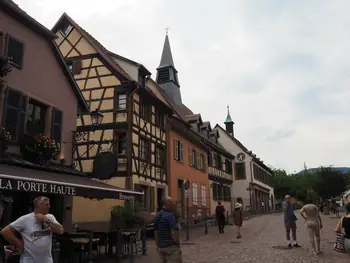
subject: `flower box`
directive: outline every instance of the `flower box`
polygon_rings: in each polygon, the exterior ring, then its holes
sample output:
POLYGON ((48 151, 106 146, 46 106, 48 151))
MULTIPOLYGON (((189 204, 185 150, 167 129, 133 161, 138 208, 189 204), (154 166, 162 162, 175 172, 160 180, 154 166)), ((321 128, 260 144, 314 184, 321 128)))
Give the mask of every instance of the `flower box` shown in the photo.
POLYGON ((31 162, 43 164, 48 162, 53 159, 56 159, 59 154, 61 149, 59 143, 45 135, 40 134, 33 136, 27 135, 25 137, 22 150, 23 150, 23 155, 25 159, 31 162))

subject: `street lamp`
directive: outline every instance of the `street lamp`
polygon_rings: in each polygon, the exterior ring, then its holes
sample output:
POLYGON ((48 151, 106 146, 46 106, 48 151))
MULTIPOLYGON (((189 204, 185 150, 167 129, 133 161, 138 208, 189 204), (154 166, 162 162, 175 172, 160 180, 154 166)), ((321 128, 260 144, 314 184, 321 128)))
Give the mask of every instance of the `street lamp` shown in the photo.
POLYGON ((97 109, 93 111, 92 111, 90 115, 91 115, 91 122, 94 127, 100 125, 102 122, 104 115, 97 109))

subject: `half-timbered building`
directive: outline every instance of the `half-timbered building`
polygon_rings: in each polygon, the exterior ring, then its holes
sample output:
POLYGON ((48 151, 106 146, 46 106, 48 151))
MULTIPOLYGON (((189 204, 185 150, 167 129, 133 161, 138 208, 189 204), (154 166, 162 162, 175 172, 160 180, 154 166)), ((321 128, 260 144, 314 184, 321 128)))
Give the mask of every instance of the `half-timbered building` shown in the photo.
MULTIPOLYGON (((11 0, 0 0, 0 158, 0 183, 1 195, 12 201, 6 204, 2 220, 3 226, 34 210, 33 201, 36 197, 43 195, 50 199, 51 211, 69 233, 72 228, 72 211, 76 211, 71 200, 77 196, 99 199, 106 198, 116 199, 121 196, 133 199, 134 195, 141 196, 139 192, 132 191, 109 185, 96 180, 92 180, 83 173, 72 168, 72 138, 76 130, 77 111, 90 114, 89 107, 64 60, 54 40, 57 36, 28 14, 11 0)), ((13 259, 16 262, 15 255, 13 259)))
POLYGON ((170 182, 169 186, 171 195, 178 201, 178 211, 184 214, 185 202, 185 191, 182 183, 189 180, 189 193, 187 197, 189 198, 190 218, 195 219, 205 215, 211 215, 215 213, 215 208, 218 201, 221 201, 227 211, 231 211, 231 189, 233 181, 232 170, 232 162, 234 156, 227 152, 218 142, 218 133, 211 129, 210 122, 203 122, 200 114, 195 114, 187 107, 183 104, 178 76, 178 72, 175 67, 173 59, 168 35, 166 35, 161 58, 160 64, 157 69, 157 82, 162 88, 167 95, 178 116, 172 117, 170 128, 170 139, 173 143, 169 156, 173 155, 169 163, 171 171, 170 182), (190 169, 186 169, 188 165, 190 169))
MULTIPOLYGON (((70 18, 67 14, 63 14, 59 20, 53 28, 53 32, 58 36, 56 43, 70 68, 81 91, 91 110, 98 109, 104 116, 102 123, 97 129, 92 126, 89 117, 83 114, 78 120, 77 130, 82 135, 77 139, 74 153, 77 169, 94 177, 106 180, 108 184, 116 185, 144 192, 142 199, 139 203, 143 211, 152 212, 156 211, 157 188, 164 190, 158 192, 166 195, 167 171, 166 167, 167 145, 167 117, 172 111, 168 105, 158 98, 146 84, 151 73, 140 64, 133 62, 107 50, 93 37, 70 18), (116 161, 114 167, 106 167, 106 169, 93 169, 93 161, 105 152, 114 153, 116 161)), ((110 209, 116 202, 95 203, 82 199, 76 199, 75 202, 83 209, 74 213, 76 222, 87 221, 109 221, 110 209), (87 203, 93 208, 90 213, 85 210, 87 203)))

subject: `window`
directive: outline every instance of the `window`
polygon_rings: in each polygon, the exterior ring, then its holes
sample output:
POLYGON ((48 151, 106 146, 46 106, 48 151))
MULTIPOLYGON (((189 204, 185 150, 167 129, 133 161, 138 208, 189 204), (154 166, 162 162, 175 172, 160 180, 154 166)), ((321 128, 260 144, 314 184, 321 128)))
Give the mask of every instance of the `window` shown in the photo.
POLYGON ((232 168, 232 161, 228 159, 225 160, 226 172, 231 175, 232 175, 232 171, 233 173, 232 168))
POLYGON ((161 146, 157 145, 155 151, 155 153, 156 165, 161 167, 164 168, 166 163, 166 156, 165 149, 161 146))
POLYGON ((192 167, 196 167, 196 153, 195 149, 194 149, 190 147, 189 148, 189 165, 192 167))
POLYGON ((206 187, 205 185, 201 185, 201 192, 202 206, 206 206, 207 205, 206 202, 206 187))
POLYGON ((150 159, 150 144, 149 140, 142 138, 140 138, 139 151, 140 160, 141 159, 147 161, 151 160, 150 159))
POLYGON ((116 104, 117 109, 126 109, 127 97, 128 96, 124 93, 119 93, 121 94, 117 94, 116 96, 117 100, 116 98, 116 102, 117 106, 116 104))
POLYGON ((225 201, 231 201, 231 190, 230 186, 223 186, 223 190, 224 194, 223 199, 225 201))
POLYGON ((155 115, 155 122, 156 126, 161 127, 159 128, 164 128, 164 115, 160 110, 159 108, 156 108, 155 115))
POLYGON ((62 34, 64 36, 68 36, 71 31, 72 31, 73 28, 74 27, 67 22, 69 21, 65 22, 64 22, 60 25, 59 30, 62 34))
POLYGON ((220 196, 219 191, 219 185, 217 183, 213 183, 212 185, 213 193, 213 199, 215 200, 219 200, 219 194, 220 196))
POLYGON ((245 163, 235 163, 235 174, 236 180, 242 180, 246 179, 245 170, 245 163))
POLYGON ((182 162, 183 162, 183 142, 180 141, 176 139, 174 139, 174 159, 179 161, 182 162))
POLYGON ((120 135, 118 141, 118 155, 124 155, 126 154, 127 144, 127 139, 126 134, 122 134, 124 135, 120 135))
POLYGON ((166 82, 170 80, 170 72, 169 68, 162 68, 164 69, 160 69, 158 70, 157 81, 158 83, 162 83, 166 82))
POLYGON ((197 183, 194 183, 193 181, 192 186, 192 201, 193 205, 198 205, 198 200, 197 183))
MULTIPOLYGON (((45 129, 46 112, 47 108, 46 106, 34 100, 30 100, 28 104, 27 110, 26 125, 25 129, 27 134, 34 135, 44 133, 45 129)), ((56 117, 61 119, 57 121, 62 121, 62 116, 58 116, 59 117, 56 117)), ((60 137, 62 136, 57 134, 56 137, 60 137)))
POLYGON ((222 159, 221 155, 217 154, 214 155, 215 159, 215 164, 216 168, 221 169, 222 169, 222 159))
POLYGON ((63 115, 62 111, 59 110, 55 108, 53 108, 52 111, 52 117, 51 122, 52 120, 51 128, 52 126, 51 133, 51 138, 56 141, 56 142, 61 143, 62 137, 62 129, 63 115))
POLYGON ((142 104, 141 102, 140 109, 140 116, 144 119, 150 121, 151 121, 152 113, 152 105, 143 102, 142 104))
POLYGON ((22 68, 23 64, 23 58, 24 52, 23 43, 17 40, 10 36, 7 37, 6 50, 6 56, 9 58, 11 58, 11 64, 18 68, 22 68))

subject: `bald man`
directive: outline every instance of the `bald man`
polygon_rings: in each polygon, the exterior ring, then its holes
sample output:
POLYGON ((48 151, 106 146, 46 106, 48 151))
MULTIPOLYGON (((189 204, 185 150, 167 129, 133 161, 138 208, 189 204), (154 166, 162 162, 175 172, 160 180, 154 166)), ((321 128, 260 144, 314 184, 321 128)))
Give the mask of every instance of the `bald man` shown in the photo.
POLYGON ((176 206, 175 205, 170 197, 166 197, 162 200, 163 208, 158 212, 153 221, 155 226, 155 238, 159 253, 162 259, 162 263, 182 263, 182 252, 180 246, 179 235, 179 231, 175 216, 173 212, 176 206))
POLYGON ((297 242, 296 239, 296 223, 297 217, 295 216, 293 206, 290 201, 291 197, 288 195, 285 196, 285 201, 283 202, 284 218, 285 227, 286 233, 287 244, 288 248, 290 248, 294 247, 298 248, 300 247, 297 242), (291 244, 290 239, 290 231, 292 230, 293 245, 291 244))

